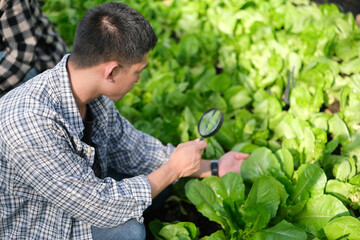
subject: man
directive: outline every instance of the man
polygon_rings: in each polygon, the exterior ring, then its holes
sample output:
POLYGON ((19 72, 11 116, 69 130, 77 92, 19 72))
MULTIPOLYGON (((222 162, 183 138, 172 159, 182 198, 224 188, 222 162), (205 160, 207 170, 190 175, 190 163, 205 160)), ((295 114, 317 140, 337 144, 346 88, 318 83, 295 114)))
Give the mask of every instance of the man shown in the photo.
MULTIPOLYGON (((135 10, 121 3, 104 3, 88 11, 78 25, 75 37, 72 54, 64 57, 57 66, 39 75, 0 98, 0 239, 145 239, 145 231, 142 214, 152 203, 152 199, 173 182, 179 178, 187 176, 204 177, 212 175, 209 161, 200 159, 207 142, 197 140, 180 144, 175 148, 170 145, 164 146, 156 139, 135 129, 127 120, 122 117, 114 106, 113 101, 119 101, 133 86, 140 78, 140 73, 147 65, 149 51, 154 47, 157 40, 154 32, 147 20, 135 10), (116 180, 110 175, 128 175, 135 176, 116 180)), ((230 171, 239 171, 241 162, 248 156, 240 153, 229 152, 219 159, 219 177, 230 171)))
POLYGON ((54 29, 51 23, 42 12, 39 3, 35 0, 0 0, 0 97, 5 93, 39 73, 55 66, 67 52, 67 48, 63 40, 54 29))

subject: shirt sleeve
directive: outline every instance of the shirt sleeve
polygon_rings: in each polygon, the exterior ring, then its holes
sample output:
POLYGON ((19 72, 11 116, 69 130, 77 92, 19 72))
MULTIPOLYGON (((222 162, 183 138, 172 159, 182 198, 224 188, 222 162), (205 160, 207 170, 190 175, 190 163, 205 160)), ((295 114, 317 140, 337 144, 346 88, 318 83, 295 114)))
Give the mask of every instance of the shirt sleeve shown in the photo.
POLYGON ((151 187, 145 176, 140 176, 119 181, 110 178, 100 179, 96 178, 91 168, 92 163, 90 160, 95 152, 85 144, 69 136, 68 128, 64 127, 65 122, 59 120, 51 120, 44 115, 51 115, 51 112, 34 111, 21 117, 12 118, 11 121, 3 121, 0 131, 1 136, 0 141, 5 158, 12 167, 15 180, 21 188, 14 189, 12 194, 21 198, 26 198, 32 201, 46 201, 56 206, 75 218, 91 225, 106 228, 116 226, 132 218, 136 219, 141 223, 143 211, 151 204, 151 187))
POLYGON ((142 174, 147 175, 160 167, 169 160, 170 156, 174 150, 175 147, 171 144, 165 145, 157 139, 149 135, 134 128, 128 120, 121 116, 117 109, 114 106, 113 114, 114 123, 109 142, 109 159, 111 160, 110 165, 121 173, 133 175, 138 175, 142 174))
POLYGON ((34 57, 36 38, 34 35, 31 19, 31 10, 28 4, 22 3, 18 0, 13 1, 6 1, 5 8, 0 18, 0 27, 4 45, 6 46, 4 54, 0 61, 0 92, 4 92, 10 89, 19 83, 33 66, 31 64, 34 57))

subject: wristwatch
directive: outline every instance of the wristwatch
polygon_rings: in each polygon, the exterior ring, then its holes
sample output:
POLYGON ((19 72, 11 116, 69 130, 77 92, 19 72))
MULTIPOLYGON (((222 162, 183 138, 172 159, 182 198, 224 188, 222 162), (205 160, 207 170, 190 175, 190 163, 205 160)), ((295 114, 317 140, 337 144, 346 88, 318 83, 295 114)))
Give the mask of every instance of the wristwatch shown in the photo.
POLYGON ((218 176, 218 161, 216 160, 210 160, 211 174, 213 176, 218 176))

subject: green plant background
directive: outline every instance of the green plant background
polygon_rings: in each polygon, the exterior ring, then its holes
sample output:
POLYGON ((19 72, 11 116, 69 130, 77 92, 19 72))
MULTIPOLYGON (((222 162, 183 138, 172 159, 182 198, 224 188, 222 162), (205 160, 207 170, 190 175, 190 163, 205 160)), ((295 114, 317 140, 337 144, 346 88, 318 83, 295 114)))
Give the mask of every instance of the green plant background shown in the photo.
MULTIPOLYGON (((135 127, 156 137, 164 143, 176 144, 200 137, 197 131, 197 123, 203 112, 210 108, 217 107, 224 113, 224 125, 216 135, 208 139, 208 146, 204 158, 213 160, 229 150, 250 153, 250 158, 244 162, 241 172, 239 183, 247 190, 243 197, 233 198, 216 192, 222 184, 220 180, 190 180, 185 189, 188 198, 205 216, 218 222, 224 228, 206 239, 359 239, 360 166, 360 31, 351 13, 341 13, 335 5, 325 4, 319 6, 307 0, 212 0, 192 1, 188 0, 144 1, 124 1, 140 12, 151 22, 159 40, 157 46, 150 52, 149 66, 142 74, 140 83, 119 102, 115 103, 121 114, 130 120, 135 127), (213 194, 214 202, 199 201, 213 194), (278 189, 268 196, 267 188, 278 189), (256 221, 259 214, 263 214, 263 222, 256 221), (287 237, 281 238, 283 231, 287 237), (271 235, 275 232, 281 235, 271 235)), ((46 0, 43 9, 67 43, 71 47, 77 23, 88 9, 105 1, 57 0, 46 0)), ((157 223, 152 224, 155 236, 160 239, 197 239, 199 234, 191 223, 157 223)))

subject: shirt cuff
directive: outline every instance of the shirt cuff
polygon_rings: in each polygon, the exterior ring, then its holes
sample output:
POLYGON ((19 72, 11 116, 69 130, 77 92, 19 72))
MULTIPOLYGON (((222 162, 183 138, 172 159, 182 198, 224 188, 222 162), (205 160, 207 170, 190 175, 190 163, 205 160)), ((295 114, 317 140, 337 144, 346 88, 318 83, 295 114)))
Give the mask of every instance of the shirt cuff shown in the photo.
POLYGON ((123 181, 128 185, 129 189, 131 189, 132 193, 132 195, 135 199, 137 203, 138 208, 134 210, 134 217, 137 221, 142 223, 143 221, 143 213, 152 203, 151 191, 151 187, 150 183, 145 175, 140 175, 138 176, 124 179, 123 181))

